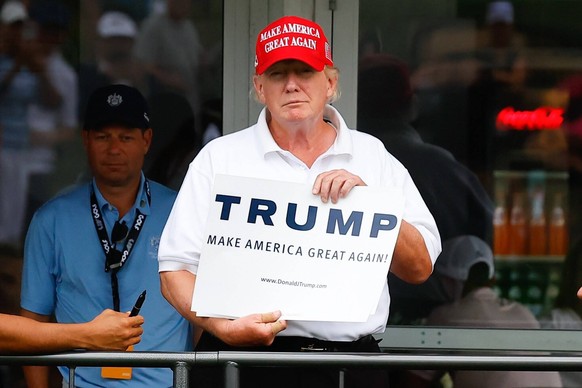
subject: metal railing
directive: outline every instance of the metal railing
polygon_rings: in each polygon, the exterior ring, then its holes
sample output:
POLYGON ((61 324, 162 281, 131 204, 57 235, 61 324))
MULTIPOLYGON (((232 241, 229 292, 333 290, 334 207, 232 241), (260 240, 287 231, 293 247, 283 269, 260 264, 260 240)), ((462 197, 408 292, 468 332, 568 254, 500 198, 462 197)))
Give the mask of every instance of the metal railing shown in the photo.
POLYGON ((239 388, 239 368, 249 366, 304 367, 338 367, 340 376, 339 387, 343 386, 343 373, 340 368, 354 368, 367 367, 393 369, 474 370, 570 371, 582 371, 582 348, 579 341, 567 340, 579 336, 579 332, 571 332, 528 330, 470 330, 463 335, 479 336, 493 338, 501 334, 507 340, 502 343, 491 341, 479 341, 480 345, 459 346, 458 339, 452 348, 447 346, 447 329, 423 328, 396 328, 383 335, 384 339, 391 335, 392 340, 383 344, 383 353, 327 353, 305 352, 292 353, 272 352, 183 352, 179 353, 161 352, 74 352, 40 355, 0 355, 0 365, 40 365, 69 367, 69 387, 75 387, 75 367, 119 366, 169 368, 173 370, 173 386, 177 388, 196 387, 195 381, 190 385, 190 371, 193 366, 224 366, 226 388, 239 388), (404 331, 417 334, 412 336, 418 343, 402 342, 402 335, 393 335, 404 331))

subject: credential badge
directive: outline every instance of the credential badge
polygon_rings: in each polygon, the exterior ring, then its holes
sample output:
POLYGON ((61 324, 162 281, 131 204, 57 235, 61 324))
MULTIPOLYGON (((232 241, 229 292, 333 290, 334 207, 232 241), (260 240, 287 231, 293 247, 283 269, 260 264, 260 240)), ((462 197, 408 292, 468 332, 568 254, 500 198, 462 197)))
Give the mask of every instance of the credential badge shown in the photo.
POLYGON ((121 104, 123 100, 122 96, 118 95, 114 93, 114 94, 108 96, 107 101, 109 105, 113 107, 121 104))

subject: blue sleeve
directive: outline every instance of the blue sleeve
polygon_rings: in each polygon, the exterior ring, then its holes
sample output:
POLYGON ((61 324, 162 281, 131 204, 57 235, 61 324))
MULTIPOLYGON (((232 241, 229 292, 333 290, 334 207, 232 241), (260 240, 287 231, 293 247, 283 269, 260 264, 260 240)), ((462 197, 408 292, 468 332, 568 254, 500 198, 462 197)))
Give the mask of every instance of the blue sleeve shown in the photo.
POLYGON ((56 300, 55 293, 56 281, 54 269, 56 265, 56 261, 54 245, 54 233, 50 217, 46 217, 46 214, 37 212, 31 221, 26 238, 24 250, 24 259, 21 290, 21 307, 35 313, 45 315, 50 315, 54 312, 54 308, 56 300))

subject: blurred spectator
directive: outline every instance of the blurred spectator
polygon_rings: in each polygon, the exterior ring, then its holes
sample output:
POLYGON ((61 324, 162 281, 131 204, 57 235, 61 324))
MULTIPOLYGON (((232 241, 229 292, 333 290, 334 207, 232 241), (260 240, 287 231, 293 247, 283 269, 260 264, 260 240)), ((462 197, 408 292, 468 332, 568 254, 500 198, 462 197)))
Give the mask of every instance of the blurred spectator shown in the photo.
MULTIPOLYGON (((375 136, 382 140, 387 150, 403 163, 410 173, 424 200, 436 221, 442 241, 461 235, 469 234, 474 235, 488 242, 492 242, 492 223, 493 203, 475 175, 458 161, 446 150, 424 142, 416 131, 410 124, 415 115, 416 101, 410 82, 408 67, 404 62, 392 56, 383 54, 365 56, 360 62, 358 81, 358 128, 375 136)), ((440 289, 440 282, 432 276, 423 285, 411 285, 390 274, 389 281, 392 289, 391 316, 395 323, 410 323, 426 316, 433 307, 452 300, 440 289)))
POLYGON ((80 115, 85 112, 85 108, 90 92, 100 87, 112 84, 122 84, 132 86, 136 84, 135 67, 132 52, 138 30, 137 23, 126 14, 116 11, 107 11, 99 19, 97 25, 96 59, 96 63, 81 63, 79 80, 81 101, 79 108, 80 115))
POLYGON ((138 1, 132 0, 84 0, 79 2, 80 19, 81 23, 78 24, 80 41, 79 52, 81 62, 86 63, 94 62, 96 50, 96 42, 99 38, 97 31, 97 25, 101 16, 111 11, 120 12, 126 15, 138 25, 157 8, 157 3, 164 0, 142 0, 138 1))
POLYGON ((194 114, 190 105, 184 97, 173 93, 162 93, 153 97, 149 103, 151 107, 151 125, 156 134, 149 152, 153 156, 146 158, 147 165, 146 176, 157 182, 169 187, 177 191, 180 187, 190 163, 201 147, 201 139, 195 127, 194 114))
POLYGON ((367 55, 376 54, 382 52, 382 37, 379 28, 375 26, 366 29, 362 32, 359 39, 358 50, 358 58, 361 59, 367 55))
POLYGON ((27 116, 28 109, 31 103, 36 101, 49 106, 56 106, 61 100, 48 80, 44 59, 35 43, 36 31, 28 21, 28 13, 23 3, 15 0, 7 0, 0 10, 0 177, 0 244, 20 245, 24 226, 26 202, 28 187, 28 165, 30 138, 27 116))
POLYGON ((487 8, 485 20, 488 32, 484 46, 480 53, 480 59, 485 61, 493 81, 505 85, 509 88, 515 90, 520 89, 524 86, 527 68, 525 58, 521 50, 524 43, 519 41, 514 29, 514 8, 511 2, 507 1, 493 1, 487 5, 487 8))
POLYGON ((466 165, 473 159, 472 150, 469 150, 470 135, 469 117, 467 113, 469 90, 479 75, 479 64, 474 54, 476 46, 476 28, 473 20, 458 18, 432 22, 417 31, 414 38, 413 55, 414 66, 411 82, 418 96, 419 108, 414 125, 426 142, 442 147, 452 153, 457 160, 466 165))
POLYGON ((527 328, 539 328, 539 324, 533 315, 527 308, 515 302, 499 299, 493 290, 495 270, 493 254, 489 245, 475 236, 467 235, 454 238, 443 242, 443 251, 435 265, 435 271, 444 282, 448 282, 454 302, 448 305, 436 308, 428 317, 426 323, 430 325, 458 326, 469 327, 504 327, 527 328), (480 262, 486 265, 477 266, 480 262))
POLYGON ((60 2, 47 2, 37 1, 31 4, 30 17, 36 24, 38 32, 38 49, 46 65, 46 73, 48 81, 58 94, 58 104, 51 107, 35 102, 28 108, 28 124, 30 129, 31 145, 29 175, 28 221, 32 216, 34 211, 51 197, 52 193, 51 180, 55 171, 57 155, 57 146, 72 139, 78 126, 77 114, 78 106, 78 85, 77 74, 69 63, 63 58, 62 46, 66 39, 70 21, 70 11, 60 2))
MULTIPOLYGON (((468 108, 469 122, 468 130, 469 138, 469 150, 471 155, 469 167, 479 174, 486 174, 494 168, 494 160, 500 165, 503 157, 507 157, 510 150, 520 150, 531 133, 527 131, 499 131, 496 127, 497 114, 506 107, 522 110, 528 108, 525 90, 528 72, 526 58, 523 51, 525 43, 515 27, 515 11, 512 3, 508 1, 494 1, 487 4, 484 21, 486 25, 478 38, 476 57, 481 65, 476 81, 472 84, 468 98, 469 104, 468 108)), ((505 168, 517 168, 514 160, 507 160, 505 168)))
POLYGON ((166 12, 154 13, 143 22, 137 38, 134 53, 136 58, 141 67, 142 78, 145 83, 151 97, 158 93, 167 92, 178 93, 185 97, 191 105, 195 115, 197 128, 201 128, 201 102, 199 72, 204 60, 204 50, 197 30, 191 19, 191 0, 166 0, 166 12))
MULTIPOLYGON (((499 298, 492 288, 494 281, 494 260, 490 246, 477 237, 468 235, 454 238, 443 243, 443 250, 435 265, 435 271, 441 275, 444 283, 453 294, 457 294, 453 303, 438 307, 431 313, 427 320, 427 325, 442 326, 477 327, 489 328, 493 327, 535 329, 541 326, 527 307, 516 302, 499 298)), ((488 388, 511 387, 562 387, 558 372, 500 371, 450 371, 454 388, 473 387, 488 388)), ((415 371, 408 374, 402 386, 413 387, 431 387, 432 383, 440 379, 444 371, 415 371)))

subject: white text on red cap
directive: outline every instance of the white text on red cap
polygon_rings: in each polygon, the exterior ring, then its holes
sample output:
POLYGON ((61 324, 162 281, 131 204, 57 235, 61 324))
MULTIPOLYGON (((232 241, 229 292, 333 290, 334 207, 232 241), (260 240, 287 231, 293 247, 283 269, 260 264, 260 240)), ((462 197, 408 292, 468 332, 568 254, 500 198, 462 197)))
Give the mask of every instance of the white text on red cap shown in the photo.
MULTIPOLYGON (((316 28, 297 23, 288 23, 281 26, 274 27, 260 34, 260 42, 267 40, 282 34, 294 33, 297 34, 302 34, 315 37, 320 38, 319 30, 316 28)), ((265 54, 275 49, 288 46, 303 47, 316 50, 317 46, 317 41, 314 39, 300 37, 292 37, 290 42, 290 36, 279 38, 265 44, 264 47, 265 54)))
POLYGON ((317 28, 303 25, 298 23, 288 23, 281 26, 277 26, 270 29, 260 34, 260 43, 266 40, 282 34, 292 33, 299 34, 303 34, 312 36, 320 38, 319 30, 317 28))

